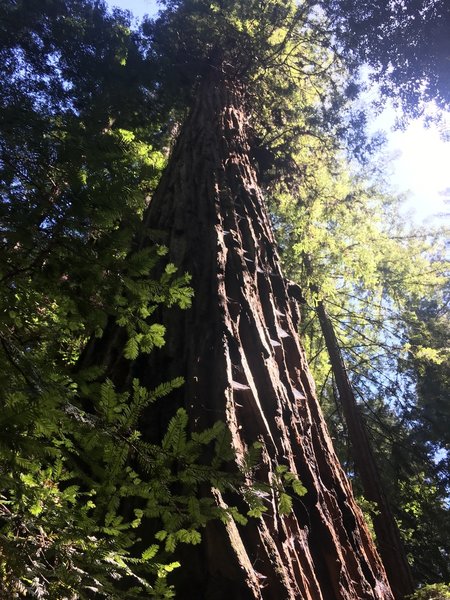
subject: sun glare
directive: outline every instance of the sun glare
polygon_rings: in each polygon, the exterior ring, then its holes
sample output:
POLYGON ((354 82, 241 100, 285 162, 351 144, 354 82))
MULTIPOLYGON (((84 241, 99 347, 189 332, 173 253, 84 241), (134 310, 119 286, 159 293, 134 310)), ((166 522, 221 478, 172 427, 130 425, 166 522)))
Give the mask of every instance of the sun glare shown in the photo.
MULTIPOLYGON (((441 123, 432 123, 426 127, 424 119, 417 119, 409 123, 404 130, 392 130, 399 113, 388 103, 387 107, 372 123, 370 129, 371 133, 381 130, 385 132, 387 143, 387 155, 392 158, 388 167, 390 174, 390 182, 394 191, 407 194, 406 209, 411 212, 418 223, 431 219, 436 223, 438 218, 449 212, 448 204, 450 200, 450 113, 443 116, 441 123)), ((433 112, 430 106, 429 115, 433 112)))
POLYGON ((428 217, 438 215, 450 210, 445 206, 445 200, 450 201, 450 141, 443 139, 442 128, 435 125, 426 128, 422 121, 418 120, 413 122, 403 131, 391 132, 388 136, 389 148, 393 151, 399 150, 400 154, 394 162, 394 175, 392 183, 396 185, 399 191, 409 191, 411 204, 417 219, 422 220, 428 217))

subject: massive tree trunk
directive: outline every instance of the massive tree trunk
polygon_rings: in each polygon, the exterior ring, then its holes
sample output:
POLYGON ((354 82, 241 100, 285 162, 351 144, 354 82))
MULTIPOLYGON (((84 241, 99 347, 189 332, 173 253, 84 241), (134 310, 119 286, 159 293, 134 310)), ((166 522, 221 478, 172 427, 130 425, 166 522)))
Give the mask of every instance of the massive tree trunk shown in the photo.
POLYGON ((400 599, 414 592, 414 585, 406 554, 402 544, 398 527, 385 494, 376 462, 372 450, 365 424, 360 413, 352 387, 348 377, 344 362, 332 323, 327 313, 323 302, 318 302, 317 312, 330 360, 349 435, 355 467, 361 479, 365 497, 370 501, 376 503, 378 511, 372 515, 378 546, 395 598, 400 599))
MULTIPOLYGON (((299 476, 308 493, 294 502, 293 513, 280 517, 274 497, 268 502, 269 510, 262 519, 252 519, 246 527, 212 522, 206 529, 203 544, 197 553, 191 547, 183 558, 182 579, 178 582, 177 599, 257 599, 272 600, 393 599, 386 576, 344 473, 338 463, 315 396, 314 387, 297 335, 298 311, 295 287, 286 283, 281 272, 269 219, 249 156, 248 126, 241 89, 231 81, 224 81, 217 73, 203 82, 144 220, 150 238, 164 232, 171 259, 181 270, 191 272, 195 297, 190 311, 167 310, 162 316, 167 329, 167 343, 150 365, 143 356, 131 364, 115 355, 108 335, 102 343, 111 376, 125 385, 127 378, 136 377, 150 386, 182 374, 187 383, 145 418, 144 435, 154 438, 178 405, 186 407, 193 427, 200 429, 221 418, 228 424, 238 463, 249 445, 259 439, 264 445, 258 477, 270 483, 277 465, 284 465, 299 476)), ((225 504, 227 499, 217 495, 217 502, 225 504)))

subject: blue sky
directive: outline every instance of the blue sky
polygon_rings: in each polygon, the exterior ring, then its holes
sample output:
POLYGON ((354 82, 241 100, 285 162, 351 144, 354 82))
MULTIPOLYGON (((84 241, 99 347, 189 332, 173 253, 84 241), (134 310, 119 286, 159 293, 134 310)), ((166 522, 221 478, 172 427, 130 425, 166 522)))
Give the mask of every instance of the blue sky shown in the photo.
MULTIPOLYGON (((440 212, 450 211, 444 204, 445 190, 450 190, 450 141, 443 142, 437 127, 425 128, 422 122, 418 120, 409 124, 405 131, 390 132, 390 128, 395 120, 395 116, 392 110, 387 109, 375 122, 375 127, 386 130, 388 141, 387 152, 394 157, 388 169, 392 174, 390 178, 391 183, 397 192, 409 192, 408 210, 412 210, 415 214, 416 221, 421 222, 440 212)), ((130 10, 136 17, 140 18, 146 14, 153 16, 158 12, 158 0, 107 0, 108 5, 130 10)), ((450 130, 450 115, 448 115, 449 128, 450 130)))
POLYGON ((150 16, 154 15, 158 10, 158 4, 157 0, 107 0, 107 4, 111 6, 115 6, 120 8, 129 10, 137 17, 141 17, 147 14, 150 16))
POLYGON ((386 154, 391 157, 391 162, 387 164, 387 169, 391 174, 389 181, 393 187, 393 191, 408 194, 408 199, 405 209, 413 212, 417 223, 432 219, 433 223, 438 224, 439 217, 431 219, 436 215, 450 212, 450 147, 450 114, 445 115, 443 121, 448 126, 431 125, 427 128, 421 119, 414 120, 402 131, 398 130, 392 131, 396 116, 395 111, 388 106, 374 122, 371 129, 383 129, 387 135, 386 154), (446 134, 447 141, 443 140, 442 132, 446 134))

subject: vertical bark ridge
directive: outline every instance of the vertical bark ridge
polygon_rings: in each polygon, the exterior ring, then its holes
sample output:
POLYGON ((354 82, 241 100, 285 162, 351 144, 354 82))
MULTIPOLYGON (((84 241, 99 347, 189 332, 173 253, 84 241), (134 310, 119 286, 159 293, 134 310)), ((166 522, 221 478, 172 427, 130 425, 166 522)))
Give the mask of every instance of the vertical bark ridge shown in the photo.
MULTIPOLYGON (((242 528, 230 522, 226 528, 214 522, 207 529, 201 555, 195 558, 191 548, 186 556, 187 581, 178 588, 177 597, 274 600, 301 599, 309 600, 356 599, 393 600, 384 572, 348 483, 337 461, 315 395, 314 385, 297 334, 299 313, 296 301, 281 273, 272 230, 249 156, 248 129, 241 92, 228 81, 226 85, 217 78, 203 82, 196 102, 184 126, 144 221, 149 231, 166 231, 171 262, 191 273, 195 295, 192 309, 184 312, 168 311, 162 315, 167 329, 167 343, 151 364, 140 359, 128 368, 128 377, 136 376, 151 386, 172 376, 183 375, 187 383, 158 413, 152 412, 147 419, 147 435, 157 435, 158 422, 164 423, 177 405, 184 404, 190 415, 192 427, 202 428, 221 418, 228 423, 239 463, 249 445, 258 439, 264 443, 260 476, 270 483, 277 465, 283 464, 298 475, 308 491, 305 496, 294 500, 294 513, 281 517, 276 510, 276 498, 271 498, 266 515, 242 528)), ((216 492, 217 503, 225 505, 228 500, 216 492)))

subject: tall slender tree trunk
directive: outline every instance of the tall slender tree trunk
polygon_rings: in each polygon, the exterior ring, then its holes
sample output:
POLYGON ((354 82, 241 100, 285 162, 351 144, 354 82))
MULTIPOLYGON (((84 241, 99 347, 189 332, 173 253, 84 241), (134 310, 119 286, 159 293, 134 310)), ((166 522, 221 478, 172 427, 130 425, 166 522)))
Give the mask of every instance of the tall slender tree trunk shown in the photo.
MULTIPOLYGON (((308 494, 294 502, 294 511, 286 516, 278 515, 276 498, 269 498, 267 515, 242 527, 230 521, 227 526, 214 522, 207 526, 201 548, 197 552, 190 548, 183 557, 182 579, 178 582, 177 599, 349 600, 364 599, 393 600, 386 576, 348 482, 336 458, 315 396, 314 385, 296 332, 299 316, 295 287, 287 285, 282 275, 271 228, 249 153, 249 131, 241 88, 234 82, 225 80, 219 69, 202 83, 192 110, 183 127, 166 170, 144 219, 150 237, 164 231, 171 261, 191 274, 195 295, 192 308, 187 311, 168 311, 161 315, 168 331, 166 345, 150 363, 144 356, 133 362, 126 362, 113 347, 120 334, 113 328, 96 348, 109 366, 109 375, 125 385, 128 378, 137 377, 150 386, 183 374, 186 384, 146 417, 142 433, 152 439, 163 431, 167 420, 179 405, 187 408, 193 428, 200 429, 221 418, 228 424, 238 463, 251 443, 258 440, 264 445, 258 477, 270 484, 277 465, 286 465, 303 482, 308 494)), ((216 494, 217 501, 224 505, 228 500, 216 494)))
POLYGON ((406 554, 403 547, 398 527, 385 494, 379 471, 375 460, 365 424, 362 418, 348 375, 333 325, 327 313, 324 303, 320 301, 317 306, 317 312, 327 348, 347 427, 356 469, 360 477, 366 499, 377 504, 377 511, 372 516, 375 531, 377 538, 377 545, 383 561, 393 593, 396 599, 400 599, 414 592, 414 585, 406 554))

